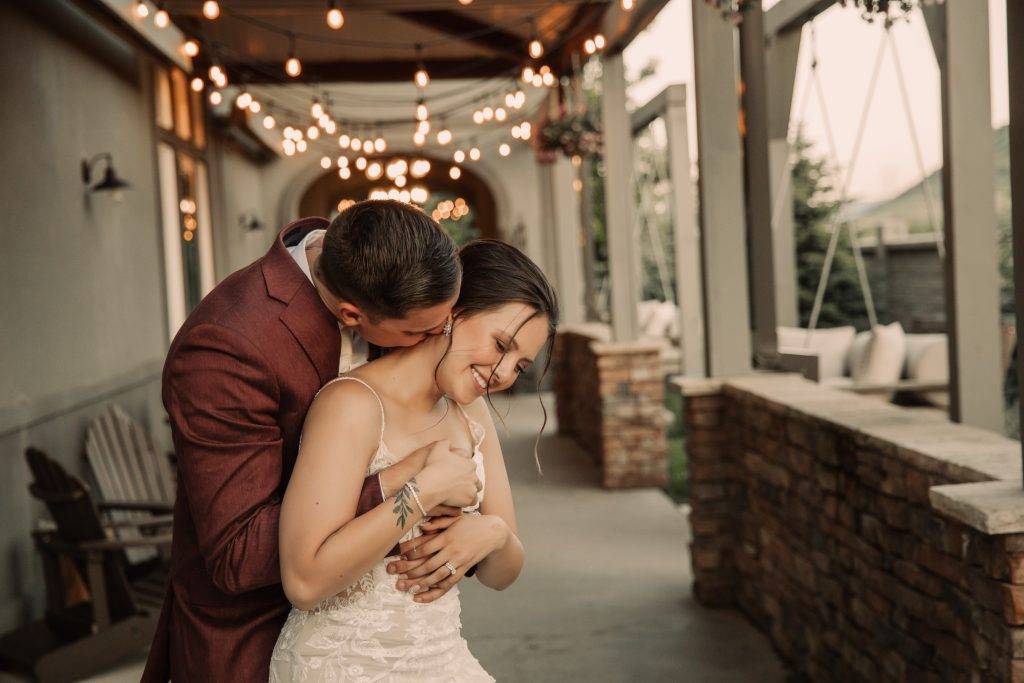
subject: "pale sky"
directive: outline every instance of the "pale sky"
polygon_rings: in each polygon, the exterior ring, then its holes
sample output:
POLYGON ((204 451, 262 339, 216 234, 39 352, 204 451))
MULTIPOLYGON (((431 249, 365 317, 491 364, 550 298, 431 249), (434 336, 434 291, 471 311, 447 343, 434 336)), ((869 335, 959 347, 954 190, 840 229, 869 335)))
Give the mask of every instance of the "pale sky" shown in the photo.
MULTIPOLYGON (((819 70, 840 162, 845 167, 849 159, 883 29, 880 23, 869 24, 861 19, 857 10, 836 5, 816 19, 819 70)), ((882 67, 860 155, 851 183, 851 197, 870 201, 888 197, 919 181, 920 175, 902 103, 892 53, 888 53, 882 67)), ((659 59, 659 73, 629 91, 630 97, 637 103, 645 102, 671 83, 693 83, 693 65, 690 0, 671 0, 647 30, 640 35, 624 53, 628 71, 633 74, 652 58, 659 59)), ((941 164, 940 88, 938 69, 922 18, 916 12, 910 23, 899 23, 893 27, 926 169, 930 172, 941 164)), ((1004 126, 1008 119, 1008 102, 1005 0, 989 0, 992 86, 992 125, 1004 126)), ((812 95, 804 115, 804 132, 816 145, 816 151, 826 155, 828 148, 821 109, 812 95)), ((794 117, 810 72, 809 31, 805 28, 795 88, 794 117)), ((691 111, 691 146, 696 142, 691 111)))

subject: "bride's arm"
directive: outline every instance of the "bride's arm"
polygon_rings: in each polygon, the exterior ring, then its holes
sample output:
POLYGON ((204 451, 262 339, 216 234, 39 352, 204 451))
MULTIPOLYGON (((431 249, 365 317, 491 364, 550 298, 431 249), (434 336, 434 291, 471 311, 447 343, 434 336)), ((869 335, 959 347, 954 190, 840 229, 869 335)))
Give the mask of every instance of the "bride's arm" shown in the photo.
POLYGON ((524 549, 518 537, 515 510, 501 447, 486 400, 479 398, 467 410, 470 416, 485 427, 485 436, 481 448, 483 454, 485 473, 484 497, 480 507, 480 513, 494 524, 498 519, 507 530, 507 539, 503 545, 488 555, 477 567, 476 576, 481 583, 496 590, 502 590, 516 581, 524 562, 524 549))
MULTIPOLYGON (((374 397, 363 387, 353 382, 338 382, 325 388, 313 402, 305 422, 299 455, 282 503, 279 540, 282 582, 288 599, 299 609, 311 609, 322 600, 347 588, 372 568, 421 517, 420 508, 404 486, 380 505, 359 517, 355 517, 361 483, 366 469, 378 446, 381 424, 380 409, 374 397)), ((428 510, 443 501, 442 491, 427 469, 409 481, 420 487, 419 493, 423 506, 428 510)))

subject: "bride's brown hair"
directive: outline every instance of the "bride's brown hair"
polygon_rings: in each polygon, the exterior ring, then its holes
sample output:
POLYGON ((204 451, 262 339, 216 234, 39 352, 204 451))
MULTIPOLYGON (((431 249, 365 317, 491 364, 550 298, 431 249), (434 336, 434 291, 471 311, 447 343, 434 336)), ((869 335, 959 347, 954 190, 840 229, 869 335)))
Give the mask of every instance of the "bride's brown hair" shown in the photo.
MULTIPOLYGON (((479 239, 466 244, 458 251, 462 269, 462 280, 460 293, 453 310, 455 320, 497 309, 509 303, 520 303, 530 307, 534 312, 511 333, 513 339, 525 323, 539 316, 547 317, 548 334, 544 366, 537 380, 537 388, 544 419, 534 444, 534 457, 539 471, 540 467, 538 452, 539 441, 548 420, 548 413, 540 397, 540 386, 550 366, 554 339, 559 313, 557 295, 546 277, 537 265, 518 249, 504 242, 491 239, 479 239)), ((494 408, 488 390, 487 401, 494 408)), ((503 355, 496 366, 504 360, 503 355)))

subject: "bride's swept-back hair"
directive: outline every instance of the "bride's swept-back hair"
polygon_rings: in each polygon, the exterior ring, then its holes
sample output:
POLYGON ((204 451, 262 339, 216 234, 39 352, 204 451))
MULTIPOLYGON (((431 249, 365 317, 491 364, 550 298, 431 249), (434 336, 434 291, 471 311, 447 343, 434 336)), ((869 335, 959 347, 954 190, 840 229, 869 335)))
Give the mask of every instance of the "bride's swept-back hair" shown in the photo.
MULTIPOLYGON (((531 308, 534 312, 520 324, 520 328, 528 321, 540 316, 546 317, 548 322, 548 339, 545 349, 544 367, 537 380, 538 398, 541 383, 550 366, 555 332, 558 324, 559 309, 556 293, 539 267, 517 248, 499 240, 479 239, 466 244, 459 251, 462 273, 461 291, 453 309, 455 320, 497 309, 509 303, 521 303, 531 308)), ((540 467, 538 453, 539 440, 548 420, 548 413, 541 400, 544 420, 534 443, 534 457, 539 471, 540 467)), ((487 398, 489 405, 492 399, 488 391, 487 398)), ((511 336, 515 337, 519 330, 515 329, 511 336)))

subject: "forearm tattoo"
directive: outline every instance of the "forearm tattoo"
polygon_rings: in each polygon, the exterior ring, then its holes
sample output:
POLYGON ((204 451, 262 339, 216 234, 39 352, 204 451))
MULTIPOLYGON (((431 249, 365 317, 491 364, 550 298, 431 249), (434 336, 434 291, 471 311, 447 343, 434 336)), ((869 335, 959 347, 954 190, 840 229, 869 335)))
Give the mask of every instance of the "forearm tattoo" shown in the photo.
POLYGON ((397 515, 397 526, 403 529, 414 509, 412 505, 412 493, 411 489, 418 491, 416 484, 415 478, 411 478, 408 482, 408 486, 402 486, 395 494, 395 503, 392 511, 397 515))

